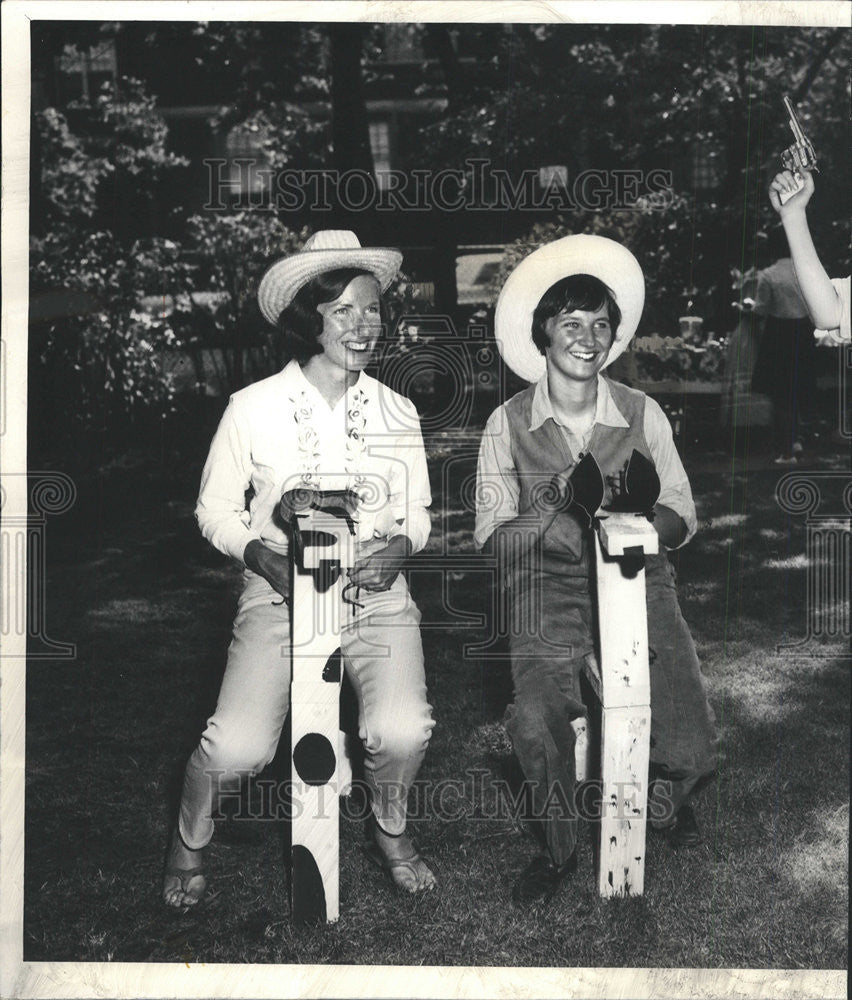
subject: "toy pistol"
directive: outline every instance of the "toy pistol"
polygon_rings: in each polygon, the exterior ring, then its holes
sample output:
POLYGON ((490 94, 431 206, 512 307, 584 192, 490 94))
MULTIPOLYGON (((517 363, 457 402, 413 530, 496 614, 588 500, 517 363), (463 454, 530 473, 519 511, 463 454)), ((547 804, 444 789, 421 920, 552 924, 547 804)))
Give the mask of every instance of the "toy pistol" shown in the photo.
POLYGON ((789 124, 796 142, 781 153, 781 160, 783 168, 792 172, 797 184, 796 191, 779 194, 779 200, 782 205, 805 185, 801 175, 802 171, 818 170, 814 147, 802 129, 794 108, 789 98, 785 96, 783 100, 789 117, 789 124))

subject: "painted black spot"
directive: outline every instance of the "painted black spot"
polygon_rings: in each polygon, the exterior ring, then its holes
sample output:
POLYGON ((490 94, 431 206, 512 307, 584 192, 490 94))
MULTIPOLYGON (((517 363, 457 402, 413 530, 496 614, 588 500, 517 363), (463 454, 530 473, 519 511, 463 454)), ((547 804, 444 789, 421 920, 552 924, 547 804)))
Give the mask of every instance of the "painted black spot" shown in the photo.
POLYGON ((340 682, 342 674, 341 657, 341 650, 338 648, 329 658, 323 670, 322 677, 323 681, 331 683, 340 682))
POLYGON ((335 751, 327 738, 317 733, 308 733, 301 738, 293 750, 293 764, 300 779, 310 786, 320 786, 326 784, 333 775, 336 764, 335 751))
POLYGON ((315 860, 309 849, 302 845, 294 845, 291 852, 292 877, 291 884, 291 911, 294 922, 301 924, 323 922, 327 920, 326 898, 322 878, 315 860))

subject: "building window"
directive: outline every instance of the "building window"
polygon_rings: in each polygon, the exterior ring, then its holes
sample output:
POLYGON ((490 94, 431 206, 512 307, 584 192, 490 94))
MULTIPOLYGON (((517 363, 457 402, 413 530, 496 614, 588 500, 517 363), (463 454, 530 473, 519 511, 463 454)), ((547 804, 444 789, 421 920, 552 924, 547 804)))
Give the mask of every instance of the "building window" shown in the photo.
POLYGON ((694 191, 711 191, 717 189, 722 183, 721 157, 721 146, 715 143, 699 142, 693 147, 692 160, 692 183, 694 191))
POLYGON ((391 144, 389 123, 385 121, 369 123, 369 137, 376 179, 380 190, 386 189, 388 182, 388 174, 391 169, 391 144))
POLYGON ((63 51, 56 59, 56 66, 58 70, 58 85, 60 102, 66 104, 79 99, 88 104, 99 91, 104 82, 109 81, 115 83, 117 73, 116 54, 113 38, 105 40, 82 51, 70 44, 65 45, 63 51))
POLYGON ((389 23, 384 25, 384 60, 389 63, 400 64, 421 62, 423 58, 422 43, 422 26, 415 23, 389 23))
POLYGON ((230 130, 226 139, 226 155, 229 162, 228 169, 228 182, 232 195, 236 198, 265 194, 269 189, 271 170, 264 146, 266 135, 262 128, 249 128, 237 126, 230 130))

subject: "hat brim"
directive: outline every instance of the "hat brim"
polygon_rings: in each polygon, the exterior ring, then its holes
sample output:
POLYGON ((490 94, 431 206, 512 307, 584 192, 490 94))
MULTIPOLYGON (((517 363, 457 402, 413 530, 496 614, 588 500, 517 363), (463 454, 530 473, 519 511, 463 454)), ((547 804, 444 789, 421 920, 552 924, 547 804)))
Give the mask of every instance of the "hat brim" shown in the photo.
POLYGON ((532 320, 534 311, 544 293, 559 280, 574 274, 588 274, 598 278, 612 290, 622 314, 622 318, 604 366, 608 366, 623 353, 637 329, 644 305, 645 285, 641 267, 631 252, 615 241, 604 237, 583 234, 568 236, 541 247, 522 260, 505 282, 497 302, 495 317, 495 335, 501 356, 511 370, 526 381, 537 382, 547 369, 545 359, 532 341, 532 320))
POLYGON ((364 270, 373 274, 378 281, 382 292, 386 291, 398 273, 403 259, 401 252, 390 248, 375 248, 361 247, 348 249, 328 249, 303 251, 282 259, 271 266, 263 276, 258 289, 258 304, 263 315, 272 325, 276 325, 281 313, 290 303, 301 287, 320 274, 342 268, 352 268, 364 270))

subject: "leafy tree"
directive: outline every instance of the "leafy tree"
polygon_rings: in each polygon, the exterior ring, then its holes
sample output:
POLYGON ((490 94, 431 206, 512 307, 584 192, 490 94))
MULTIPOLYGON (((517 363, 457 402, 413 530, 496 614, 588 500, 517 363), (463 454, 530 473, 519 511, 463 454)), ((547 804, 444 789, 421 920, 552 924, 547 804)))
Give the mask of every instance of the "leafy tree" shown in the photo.
POLYGON ((59 225, 71 225, 91 218, 97 210, 97 196, 101 181, 115 169, 108 158, 94 155, 85 148, 84 140, 70 130, 66 117, 54 108, 50 107, 38 114, 36 121, 43 161, 41 181, 44 194, 45 208, 52 227, 59 225))
POLYGON ((226 374, 229 385, 235 389, 245 384, 244 351, 252 346, 265 348, 269 375, 285 363, 277 337, 260 314, 256 298, 259 280, 272 261, 297 251, 308 236, 308 230, 292 231, 270 213, 244 212, 234 213, 209 213, 193 216, 189 221, 189 233, 197 266, 196 281, 201 275, 203 285, 221 294, 209 299, 206 307, 193 303, 191 307, 196 314, 203 313, 202 322, 195 324, 196 336, 189 347, 217 345, 225 348, 226 374))
MULTIPOLYGON (((572 178, 585 169, 663 168, 674 171, 673 197, 665 211, 626 227, 631 247, 645 250, 646 271, 663 266, 651 279, 661 306, 669 310, 669 326, 685 308, 697 309, 715 328, 729 323, 730 269, 747 267, 762 256, 768 230, 776 224, 765 191, 781 150, 791 141, 781 96, 790 93, 821 157, 820 190, 811 214, 817 244, 838 274, 849 268, 846 177, 849 33, 827 29, 559 25, 466 25, 456 29, 430 24, 429 32, 444 69, 449 107, 422 131, 422 155, 432 167, 462 168, 466 159, 487 157, 493 166, 515 172, 552 163, 565 164, 572 178), (692 157, 700 152, 716 163, 717 185, 702 194, 693 188, 692 157), (459 59, 462 51, 474 60, 459 59)), ((614 208, 594 224, 617 229, 623 227, 622 210, 614 208)), ((581 208, 565 225, 575 232, 589 221, 581 208)), ((457 212, 454 236, 463 242, 466 219, 457 212)))
POLYGON ((146 412, 167 413, 172 406, 173 386, 163 367, 165 354, 178 344, 172 320, 144 312, 140 302, 145 295, 169 296, 187 287, 188 269, 175 242, 153 236, 140 238, 122 216, 124 200, 140 209, 151 206, 159 181, 184 163, 166 150, 166 128, 139 83, 124 80, 119 93, 108 86, 85 113, 86 130, 72 131, 66 117, 54 108, 46 108, 35 116, 41 142, 45 227, 31 238, 31 294, 35 303, 59 299, 58 315, 32 326, 30 360, 35 367, 43 403, 34 413, 45 439, 82 430, 119 431, 146 412))

